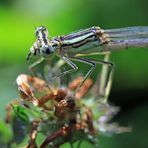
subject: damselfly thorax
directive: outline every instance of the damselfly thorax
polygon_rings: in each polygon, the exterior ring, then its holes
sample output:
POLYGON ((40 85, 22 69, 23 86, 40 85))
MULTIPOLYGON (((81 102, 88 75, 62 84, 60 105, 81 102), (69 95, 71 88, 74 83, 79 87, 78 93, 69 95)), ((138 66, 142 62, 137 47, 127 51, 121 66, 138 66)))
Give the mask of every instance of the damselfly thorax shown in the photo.
POLYGON ((77 56, 79 54, 92 54, 94 52, 101 52, 103 48, 102 48, 104 45, 108 44, 110 40, 108 35, 99 27, 91 27, 91 28, 83 30, 77 31, 79 32, 74 32, 68 35, 56 37, 52 40, 53 44, 58 45, 56 48, 56 51, 57 49, 59 55, 66 55, 70 57, 71 56, 77 56), (101 47, 100 49, 96 48, 97 47, 101 46, 99 47, 101 47))

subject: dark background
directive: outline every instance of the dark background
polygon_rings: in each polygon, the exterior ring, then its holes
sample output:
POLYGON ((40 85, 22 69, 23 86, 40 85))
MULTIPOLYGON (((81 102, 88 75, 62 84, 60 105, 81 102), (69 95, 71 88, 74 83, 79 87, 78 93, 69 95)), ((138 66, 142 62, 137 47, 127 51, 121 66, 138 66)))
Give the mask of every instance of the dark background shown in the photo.
MULTIPOLYGON (((18 74, 27 72, 27 64, 25 60, 27 54, 30 47, 35 40, 34 33, 34 28, 33 24, 37 26, 43 25, 48 27, 50 33, 50 37, 58 35, 66 34, 73 31, 94 26, 99 26, 104 29, 125 27, 130 26, 148 26, 148 10, 147 12, 148 1, 144 0, 111 0, 113 1, 105 0, 1 0, 0 3, 0 117, 4 119, 5 113, 5 105, 11 100, 19 97, 18 94, 15 80, 18 74)), ((111 60, 116 64, 113 86, 109 99, 111 103, 121 107, 121 111, 115 118, 121 125, 130 126, 133 128, 133 132, 125 134, 116 135, 111 137, 100 136, 100 143, 103 148, 119 148, 125 147, 144 148, 148 148, 148 143, 147 139, 148 135, 148 120, 147 116, 148 112, 148 49, 130 49, 130 50, 115 52, 111 54, 111 60)))

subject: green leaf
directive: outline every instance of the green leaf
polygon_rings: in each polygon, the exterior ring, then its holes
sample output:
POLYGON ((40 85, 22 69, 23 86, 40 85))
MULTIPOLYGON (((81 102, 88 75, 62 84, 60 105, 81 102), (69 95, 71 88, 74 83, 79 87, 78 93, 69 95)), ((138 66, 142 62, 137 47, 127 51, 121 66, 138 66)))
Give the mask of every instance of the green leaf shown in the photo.
POLYGON ((0 144, 4 143, 2 144, 6 143, 10 142, 10 141, 12 138, 12 132, 10 128, 8 127, 4 121, 0 120, 0 144))
POLYGON ((15 115, 19 117, 17 118, 19 118, 24 121, 24 122, 29 123, 35 120, 39 120, 40 114, 39 112, 33 110, 20 106, 15 105, 14 107, 13 105, 14 112, 17 114, 15 115))

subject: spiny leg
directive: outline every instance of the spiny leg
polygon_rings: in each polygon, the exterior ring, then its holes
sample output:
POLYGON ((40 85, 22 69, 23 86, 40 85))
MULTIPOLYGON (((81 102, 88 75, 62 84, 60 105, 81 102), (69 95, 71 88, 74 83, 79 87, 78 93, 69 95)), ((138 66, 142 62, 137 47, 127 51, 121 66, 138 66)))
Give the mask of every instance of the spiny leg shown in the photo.
MULTIPOLYGON (((92 68, 88 71, 83 80, 77 88, 75 92, 76 93, 81 86, 82 86, 84 82, 91 74, 94 70, 96 66, 96 64, 103 64, 105 66, 110 66, 111 68, 109 75, 109 76, 108 80, 106 80, 107 78, 107 74, 108 76, 107 71, 104 77, 104 80, 100 80, 102 81, 100 85, 102 85, 100 86, 105 89, 101 89, 103 90, 104 93, 103 94, 105 99, 104 100, 104 101, 107 100, 108 97, 110 92, 112 81, 113 74, 114 64, 108 61, 106 61, 106 58, 103 60, 86 59, 76 57, 72 57, 71 56, 69 60, 69 58, 65 57, 61 57, 72 69, 65 71, 55 76, 56 77, 60 77, 74 72, 79 69, 78 68, 71 60, 70 59, 71 59, 77 61, 88 64, 92 66, 92 68), (106 82, 106 87, 105 85, 106 82)), ((107 54, 109 53, 105 54, 105 56, 110 54, 107 54)), ((104 73, 103 71, 102 73, 104 73)), ((102 77, 101 79, 103 79, 102 77)), ((62 64, 63 66, 63 63, 62 64)))
MULTIPOLYGON (((103 65, 102 68, 101 73, 99 77, 99 81, 97 82, 98 84, 97 83, 98 88, 97 93, 97 100, 99 97, 99 101, 104 102, 102 103, 106 103, 109 95, 110 93, 111 88, 112 84, 113 77, 114 65, 112 66, 110 71, 109 72, 109 67, 107 65, 103 65)), ((106 53, 108 54, 105 54, 104 59, 104 61, 109 61, 110 55, 110 53, 106 53)))
POLYGON ((84 78, 77 88, 75 92, 75 95, 79 89, 83 84, 88 77, 89 77, 96 67, 96 63, 87 59, 78 58, 72 57, 73 60, 78 61, 83 63, 88 64, 92 66, 90 70, 88 71, 84 77, 84 78))
POLYGON ((78 68, 69 58, 65 57, 61 57, 72 69, 67 70, 61 73, 57 74, 54 78, 59 77, 61 77, 68 74, 75 72, 77 69, 78 71, 78 68))
POLYGON ((59 70, 65 63, 65 61, 61 59, 59 59, 53 67, 48 67, 48 79, 50 83, 52 83, 54 79, 55 76, 56 78, 56 74, 59 70))
POLYGON ((28 68, 33 74, 34 75, 35 75, 33 71, 33 68, 42 62, 43 62, 44 58, 42 57, 36 61, 29 66, 28 68))
POLYGON ((112 63, 108 61, 99 60, 89 59, 85 59, 76 57, 72 57, 72 59, 77 61, 82 62, 87 64, 92 65, 92 68, 88 71, 83 80, 77 88, 75 92, 76 93, 81 86, 82 86, 84 82, 91 74, 94 70, 96 66, 96 64, 101 64, 106 65, 111 67, 111 69, 108 80, 107 85, 105 92, 105 96, 108 96, 110 91, 109 90, 109 89, 111 86, 113 71, 113 67, 114 67, 113 63, 112 63))
MULTIPOLYGON (((86 59, 82 59, 73 57, 70 59, 77 61, 82 62, 88 64, 92 66, 92 68, 88 71, 83 80, 77 88, 75 92, 77 92, 78 89, 82 86, 84 82, 91 74, 95 68, 96 67, 96 63, 86 59)), ((68 65, 72 67, 72 69, 65 71, 57 75, 56 76, 56 77, 60 77, 74 72, 74 71, 78 70, 78 68, 69 58, 65 57, 62 57, 62 58, 68 65)))

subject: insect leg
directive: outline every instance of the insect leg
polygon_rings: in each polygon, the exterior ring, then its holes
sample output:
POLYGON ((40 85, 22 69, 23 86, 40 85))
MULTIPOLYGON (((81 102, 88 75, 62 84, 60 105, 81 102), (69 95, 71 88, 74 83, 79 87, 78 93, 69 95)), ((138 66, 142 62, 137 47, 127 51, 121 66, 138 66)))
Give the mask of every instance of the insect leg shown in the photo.
POLYGON ((105 92, 105 96, 108 96, 109 91, 110 93, 109 88, 111 87, 112 80, 113 74, 113 70, 114 64, 108 61, 98 60, 90 59, 86 59, 75 57, 77 58, 73 57, 72 58, 72 59, 77 61, 82 62, 87 64, 92 65, 92 68, 88 71, 83 80, 80 84, 76 90, 76 92, 77 92, 79 88, 83 85, 84 81, 89 77, 94 70, 96 66, 96 64, 100 64, 107 65, 111 67, 111 69, 108 80, 106 88, 109 90, 106 90, 105 92))
POLYGON ((88 64, 92 66, 90 70, 88 71, 84 77, 84 78, 78 87, 77 86, 76 93, 77 91, 83 84, 85 80, 89 77, 96 67, 96 63, 88 59, 85 59, 72 57, 73 60, 78 61, 83 63, 88 64))
POLYGON ((43 62, 44 58, 42 57, 36 61, 29 66, 28 69, 32 72, 33 72, 33 68, 42 62, 43 62))
POLYGON ((78 71, 78 68, 69 58, 65 57, 61 57, 72 69, 67 70, 55 76, 56 77, 61 77, 68 74, 75 72, 77 69, 78 71))
MULTIPOLYGON (((113 63, 110 70, 109 71, 109 66, 104 64, 102 67, 101 74, 100 73, 99 78, 97 82, 97 93, 96 91, 97 96, 96 96, 98 100, 104 103, 106 103, 109 95, 110 93, 111 88, 112 84, 113 77, 114 65, 113 63)), ((110 53, 106 54, 105 53, 104 60, 105 61, 109 61, 110 55, 110 53)))

